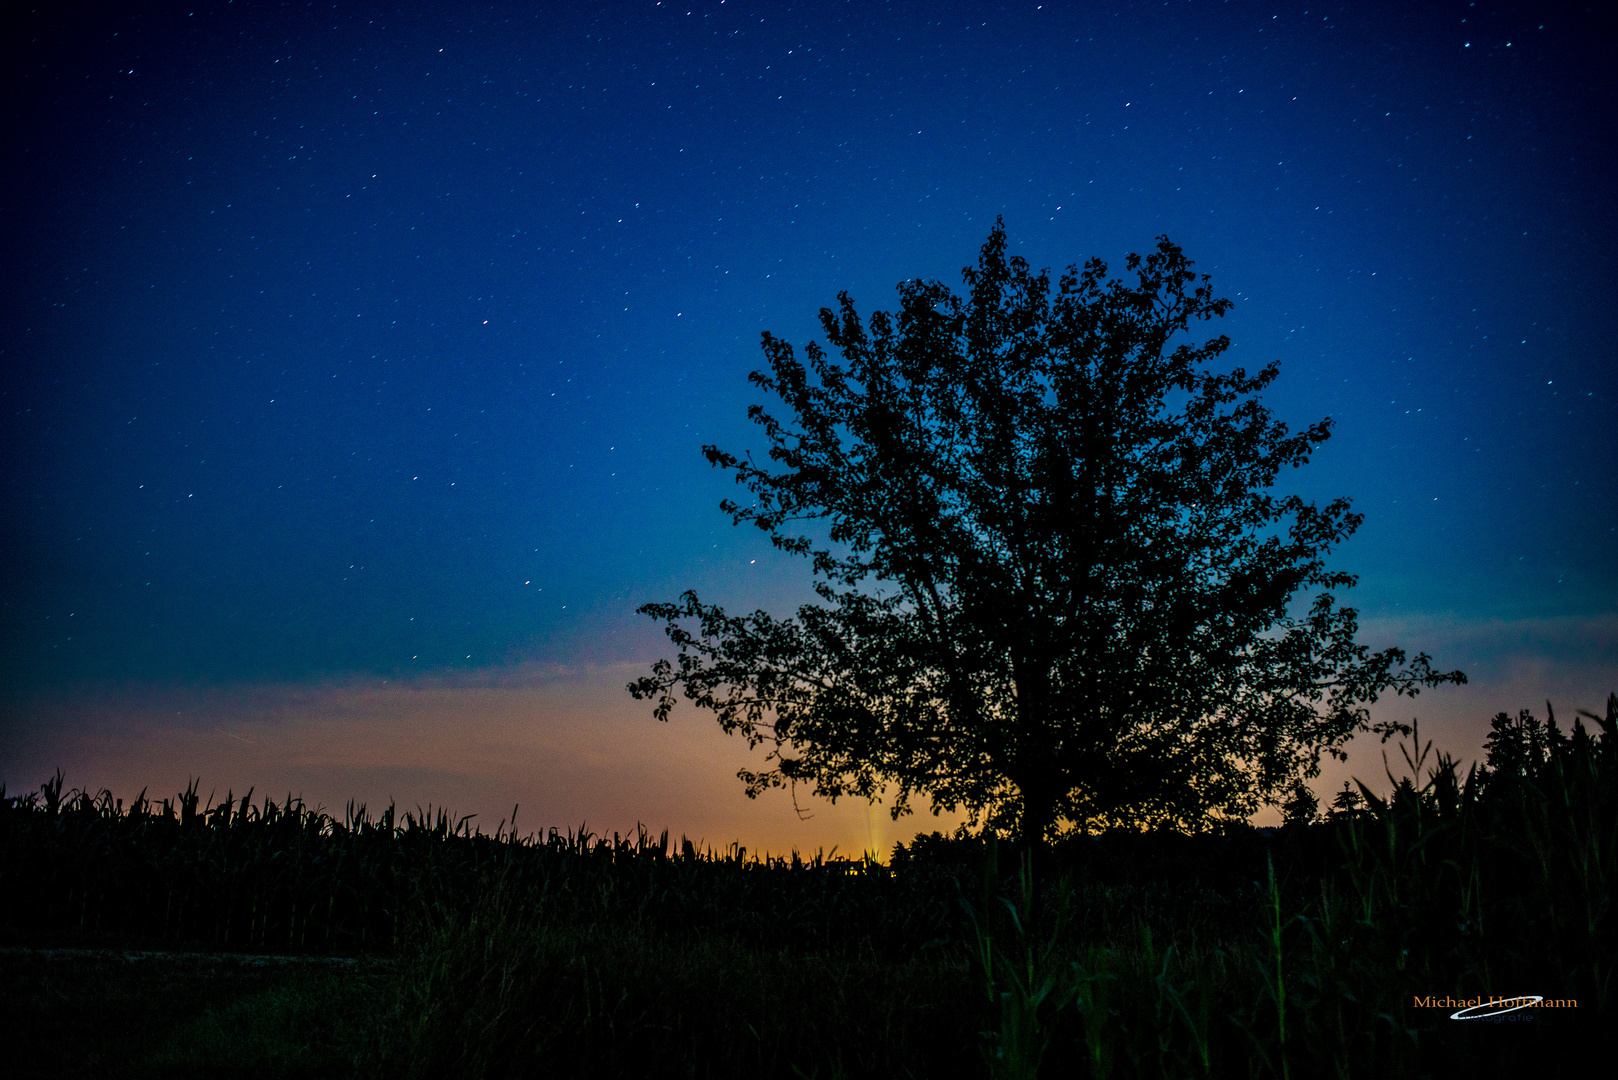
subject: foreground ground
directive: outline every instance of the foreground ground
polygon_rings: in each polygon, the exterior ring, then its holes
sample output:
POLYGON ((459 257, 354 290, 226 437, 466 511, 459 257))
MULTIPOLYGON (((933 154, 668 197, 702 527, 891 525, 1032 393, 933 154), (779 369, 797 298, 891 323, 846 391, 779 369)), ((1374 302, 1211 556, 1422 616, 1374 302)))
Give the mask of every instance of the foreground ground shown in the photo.
POLYGON ((389 962, 94 949, 7 949, 0 950, 0 1013, 7 1028, 4 1071, 14 1077, 347 1077, 363 1053, 368 1016, 389 966, 389 962))

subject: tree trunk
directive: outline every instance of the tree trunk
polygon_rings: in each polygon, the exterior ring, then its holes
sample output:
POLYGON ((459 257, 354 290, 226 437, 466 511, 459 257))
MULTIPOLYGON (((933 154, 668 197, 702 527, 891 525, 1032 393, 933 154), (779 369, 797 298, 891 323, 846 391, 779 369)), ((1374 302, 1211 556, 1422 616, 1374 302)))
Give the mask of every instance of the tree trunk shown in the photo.
POLYGON ((1048 667, 1034 648, 1013 652, 1013 668, 1017 697, 1018 721, 1016 761, 1017 774, 1011 778, 1018 788, 1021 803, 1016 845, 1038 878, 1044 867, 1047 835, 1054 824, 1057 795, 1046 722, 1050 688, 1048 667))
POLYGON ((1047 785, 1036 782, 1022 788, 1022 809, 1016 846, 1020 857, 1026 858, 1036 884, 1042 881, 1048 868, 1049 860, 1048 835, 1055 822, 1055 801, 1047 785))

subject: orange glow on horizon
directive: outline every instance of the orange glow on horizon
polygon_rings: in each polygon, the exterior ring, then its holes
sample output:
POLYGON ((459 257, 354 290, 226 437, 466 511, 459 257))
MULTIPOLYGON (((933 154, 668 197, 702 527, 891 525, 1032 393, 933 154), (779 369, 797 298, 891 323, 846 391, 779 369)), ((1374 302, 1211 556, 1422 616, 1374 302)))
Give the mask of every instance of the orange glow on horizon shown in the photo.
MULTIPOLYGON (((801 790, 796 801, 784 790, 747 800, 735 772, 763 756, 724 734, 710 716, 682 702, 667 725, 653 720, 649 703, 632 700, 623 687, 649 665, 631 662, 608 665, 496 669, 454 678, 239 686, 86 688, 0 705, 0 780, 11 794, 32 789, 61 767, 69 787, 110 791, 128 801, 144 788, 151 798, 171 797, 197 777, 202 795, 301 796, 308 805, 340 814, 350 800, 372 807, 442 807, 488 832, 509 821, 515 804, 519 833, 586 827, 598 835, 633 832, 638 825, 716 849, 738 842, 754 854, 873 853, 886 860, 896 841, 908 842, 919 832, 952 831, 961 818, 919 812, 894 822, 883 807, 845 799, 834 806, 801 790)), ((1471 622, 1428 619, 1366 621, 1361 638, 1374 647, 1397 642, 1431 651, 1438 666, 1464 668, 1472 682, 1373 705, 1374 719, 1421 720, 1421 737, 1466 765, 1480 759, 1491 715, 1529 708, 1542 718, 1549 697, 1565 731, 1579 707, 1601 712, 1608 691, 1618 686, 1618 617, 1471 622)), ((1324 806, 1349 777, 1364 779, 1374 792, 1387 788, 1383 751, 1397 776, 1406 770, 1397 748, 1364 737, 1351 745, 1349 762, 1324 761, 1314 788, 1324 806)), ((1267 809, 1254 824, 1277 824, 1279 814, 1267 809)))
POLYGON ((908 841, 919 831, 954 828, 956 821, 920 812, 894 823, 885 807, 844 799, 834 805, 807 794, 775 791, 747 800, 735 772, 760 758, 692 707, 677 708, 669 724, 656 722, 647 703, 632 700, 622 687, 647 665, 624 665, 499 673, 496 681, 358 681, 346 683, 82 692, 34 707, 26 726, 12 719, 0 776, 12 793, 30 789, 62 768, 68 786, 110 790, 127 801, 144 788, 152 798, 171 797, 199 777, 202 796, 299 796, 309 805, 340 814, 350 799, 376 810, 392 802, 404 809, 442 807, 489 833, 516 813, 519 833, 587 828, 597 835, 634 832, 638 825, 716 849, 739 843, 753 853, 874 852, 885 861, 896 840, 908 841))

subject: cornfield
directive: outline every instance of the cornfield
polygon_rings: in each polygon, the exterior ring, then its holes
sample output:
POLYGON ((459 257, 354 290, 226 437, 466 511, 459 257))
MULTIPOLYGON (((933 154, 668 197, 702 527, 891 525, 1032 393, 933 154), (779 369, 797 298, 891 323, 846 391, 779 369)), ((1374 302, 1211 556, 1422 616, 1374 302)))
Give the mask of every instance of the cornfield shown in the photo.
MULTIPOLYGON (((187 1020, 191 1052, 158 1041, 118 1067, 133 1075, 244 1071, 230 1050, 271 1013, 294 1039, 322 1014, 351 1017, 291 1057, 253 1042, 261 1075, 508 1076, 531 1075, 1149 1077, 1437 1076, 1572 1063, 1611 1017, 1615 956, 1611 877, 1618 866, 1618 694, 1592 736, 1577 720, 1570 735, 1528 713, 1495 718, 1487 766, 1468 771, 1415 737, 1389 793, 1344 789, 1328 813, 1274 830, 1234 829, 1222 835, 1071 836, 1031 865, 990 836, 919 836, 888 860, 756 856, 739 847, 704 851, 665 835, 484 832, 442 810, 320 813, 292 798, 201 800, 196 786, 162 803, 65 790, 61 774, 22 796, 0 791, 0 943, 13 967, 49 948, 372 958, 364 976, 335 965, 283 1010, 224 1002, 187 1020), (1472 1021, 1451 1019, 1469 1000, 1540 996, 1537 1005, 1472 1021)), ((66 1040, 73 1023, 58 1016, 40 1029, 66 1040)))

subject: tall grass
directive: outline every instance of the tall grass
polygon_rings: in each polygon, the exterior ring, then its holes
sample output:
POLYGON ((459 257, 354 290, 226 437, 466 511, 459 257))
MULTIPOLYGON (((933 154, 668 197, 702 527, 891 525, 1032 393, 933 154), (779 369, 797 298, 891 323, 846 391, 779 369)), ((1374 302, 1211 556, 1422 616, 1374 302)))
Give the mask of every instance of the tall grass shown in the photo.
POLYGON ((1609 1023, 1618 950, 1612 909, 1613 873, 1618 864, 1618 696, 1611 697, 1596 739, 1577 720, 1570 736, 1526 713, 1495 718, 1488 765, 1461 777, 1455 761, 1415 739, 1401 750, 1409 772, 1382 798, 1362 784, 1327 820, 1274 832, 1262 879, 1235 893, 1247 910, 1210 936, 1206 924, 1140 910, 1133 935, 1115 923, 1099 935, 1074 933, 1065 911, 1082 895, 1072 872, 1055 886, 1057 914, 1035 931, 1027 925, 1031 888, 1025 868, 994 932, 974 928, 980 974, 1000 1007, 998 1026, 988 1031, 991 1074, 1007 1076, 1438 1076, 1575 1066, 1609 1023), (1539 1011, 1508 1027, 1451 1020, 1453 1009, 1424 1006, 1421 999, 1510 997, 1523 994, 1577 1002, 1577 1008, 1539 1011))

